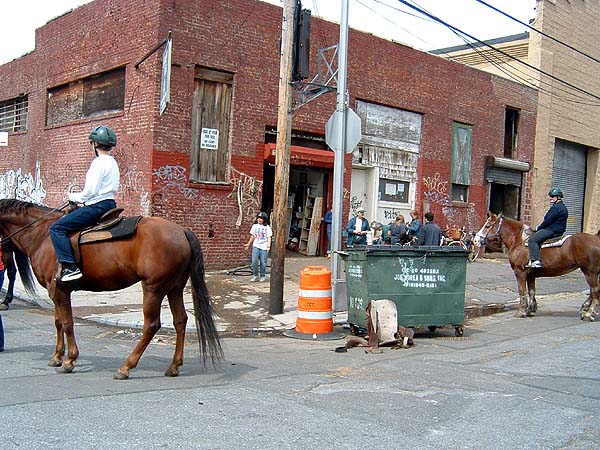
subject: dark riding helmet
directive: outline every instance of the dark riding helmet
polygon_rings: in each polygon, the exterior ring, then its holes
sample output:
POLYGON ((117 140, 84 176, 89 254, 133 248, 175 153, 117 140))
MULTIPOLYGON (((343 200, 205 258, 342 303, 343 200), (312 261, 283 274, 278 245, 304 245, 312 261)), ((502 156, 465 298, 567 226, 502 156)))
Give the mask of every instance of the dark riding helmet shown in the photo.
POLYGON ((562 190, 556 187, 552 187, 548 193, 549 198, 550 197, 558 197, 563 198, 564 196, 562 190))
POLYGON ((117 145, 117 137, 114 131, 110 128, 103 125, 101 125, 94 128, 91 132, 89 136, 89 140, 97 143, 104 147, 111 148, 117 145))
POLYGON ((266 212, 265 212, 262 211, 257 214, 257 218, 261 218, 265 221, 269 220, 268 219, 268 216, 266 212))

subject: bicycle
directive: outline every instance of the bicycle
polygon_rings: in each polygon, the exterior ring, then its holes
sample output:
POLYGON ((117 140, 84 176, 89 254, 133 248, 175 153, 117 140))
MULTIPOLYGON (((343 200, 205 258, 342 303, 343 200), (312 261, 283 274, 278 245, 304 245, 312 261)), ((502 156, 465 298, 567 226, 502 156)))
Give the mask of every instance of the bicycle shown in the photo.
POLYGON ((447 229, 445 233, 450 235, 443 235, 444 245, 456 247, 461 247, 468 252, 467 261, 472 262, 478 258, 479 254, 479 247, 476 245, 474 240, 475 232, 466 232, 464 227, 460 229, 457 228, 447 229))

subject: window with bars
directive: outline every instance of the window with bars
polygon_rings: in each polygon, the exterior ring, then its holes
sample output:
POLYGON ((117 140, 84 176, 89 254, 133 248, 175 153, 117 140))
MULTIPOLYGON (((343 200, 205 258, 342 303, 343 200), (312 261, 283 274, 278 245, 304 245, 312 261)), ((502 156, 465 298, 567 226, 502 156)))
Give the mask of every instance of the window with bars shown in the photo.
POLYGON ((125 100, 125 68, 118 68, 71 82, 48 90, 46 126, 50 126, 66 122, 116 113, 123 112, 125 100))
POLYGON ((18 97, 0 102, 0 131, 5 132, 13 132, 26 131, 27 129, 28 113, 28 95, 23 95, 18 97))

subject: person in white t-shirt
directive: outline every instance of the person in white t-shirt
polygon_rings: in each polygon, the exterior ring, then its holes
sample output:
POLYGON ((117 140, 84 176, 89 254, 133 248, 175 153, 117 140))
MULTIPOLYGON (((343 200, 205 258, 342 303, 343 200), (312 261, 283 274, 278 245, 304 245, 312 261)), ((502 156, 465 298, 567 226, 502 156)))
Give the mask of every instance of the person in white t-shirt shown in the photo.
POLYGON ((76 280, 83 276, 75 261, 70 241, 70 234, 95 224, 104 213, 116 207, 115 196, 118 190, 120 174, 118 166, 110 152, 117 142, 117 136, 111 128, 101 125, 93 129, 90 134, 89 139, 96 155, 87 172, 83 191, 78 193, 69 193, 69 201, 82 205, 60 219, 51 226, 49 232, 58 261, 62 266, 63 270, 59 281, 64 282, 76 280))
POLYGON ((251 279, 252 282, 260 281, 263 282, 266 280, 266 272, 268 253, 270 249, 273 233, 268 221, 268 215, 264 212, 258 213, 256 221, 251 228, 250 233, 250 238, 246 245, 248 249, 252 244, 252 267, 253 275, 251 279), (260 275, 259 272, 259 262, 260 264, 260 275))

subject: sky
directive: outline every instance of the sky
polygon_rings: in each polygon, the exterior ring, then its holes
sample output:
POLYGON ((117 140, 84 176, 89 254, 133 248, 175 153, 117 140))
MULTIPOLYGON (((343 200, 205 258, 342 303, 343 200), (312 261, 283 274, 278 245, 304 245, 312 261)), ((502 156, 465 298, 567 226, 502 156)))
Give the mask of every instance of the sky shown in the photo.
MULTIPOLYGON (((384 38, 410 45, 416 49, 426 50, 464 44, 464 42, 445 27, 421 16, 397 0, 349 0, 349 21, 350 27, 375 34, 384 38)), ((92 0, 18 0, 3 2, 0 20, 0 64, 4 64, 33 50, 35 45, 35 30, 54 18, 92 0)), ((411 0, 411 2, 455 27, 460 29, 480 40, 490 39, 527 31, 526 27, 522 26, 474 0, 411 0)), ((486 0, 486 2, 526 23, 535 17, 535 8, 536 0, 486 0)), ((302 0, 303 8, 310 9, 313 17, 319 17, 334 22, 340 22, 342 0, 302 0)), ((283 7, 283 0, 262 0, 283 7)))

